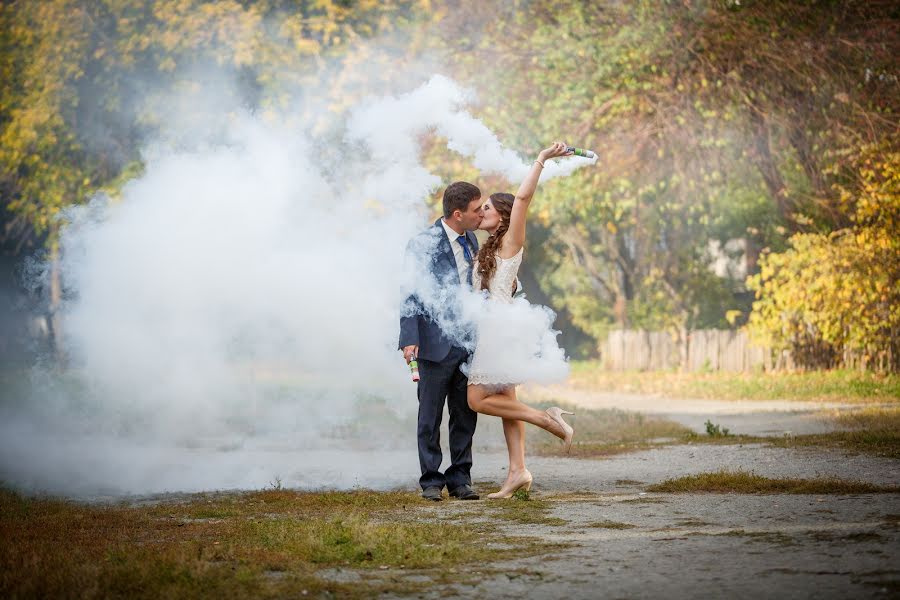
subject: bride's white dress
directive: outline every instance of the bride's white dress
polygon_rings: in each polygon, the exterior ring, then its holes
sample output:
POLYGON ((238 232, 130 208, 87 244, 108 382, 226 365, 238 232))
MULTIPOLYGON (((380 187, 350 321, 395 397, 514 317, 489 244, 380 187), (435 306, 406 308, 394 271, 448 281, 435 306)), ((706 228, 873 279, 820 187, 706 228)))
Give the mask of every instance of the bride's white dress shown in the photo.
MULTIPOLYGON (((474 319, 477 325, 477 340, 472 360, 468 368, 468 385, 508 386, 525 382, 548 383, 564 380, 568 373, 568 365, 563 351, 556 342, 557 332, 552 327, 556 314, 544 306, 533 305, 523 298, 513 298, 513 285, 523 258, 523 249, 507 260, 497 256, 497 267, 490 284, 486 300, 480 305, 474 319)), ((476 261, 473 271, 473 289, 480 292, 482 282, 476 261)))

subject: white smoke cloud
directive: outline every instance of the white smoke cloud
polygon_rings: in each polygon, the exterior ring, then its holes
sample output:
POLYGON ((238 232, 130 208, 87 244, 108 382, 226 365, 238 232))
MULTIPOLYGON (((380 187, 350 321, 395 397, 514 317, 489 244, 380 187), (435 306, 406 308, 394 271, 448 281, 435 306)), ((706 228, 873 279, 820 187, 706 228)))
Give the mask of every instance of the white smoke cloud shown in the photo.
MULTIPOLYGON (((503 147, 496 135, 480 121, 467 112, 464 107, 475 98, 473 94, 446 77, 437 75, 414 91, 398 97, 386 97, 356 110, 348 123, 349 139, 364 140, 376 159, 385 161, 400 156, 415 160, 415 144, 399 147, 398 142, 404 139, 413 139, 415 134, 433 128, 441 137, 446 138, 448 148, 472 159, 472 164, 483 172, 503 175, 508 180, 516 183, 523 179, 532 165, 524 161, 513 151, 503 147)), ((565 158, 557 162, 548 160, 541 176, 541 182, 572 173, 575 169, 597 162, 578 158, 565 158)))
MULTIPOLYGON (((97 196, 88 205, 71 208, 62 238, 64 278, 71 298, 64 311, 66 342, 74 367, 63 380, 39 378, 32 403, 8 413, 0 429, 0 477, 20 487, 81 495, 261 486, 279 475, 285 484, 306 487, 368 485, 379 487, 414 481, 418 475, 415 440, 415 392, 396 346, 399 312, 405 290, 421 277, 404 266, 404 247, 426 225, 423 201, 441 182, 419 162, 417 137, 433 129, 480 169, 520 180, 529 166, 464 109, 471 96, 453 81, 438 75, 408 94, 365 101, 348 114, 340 159, 301 129, 282 127, 289 118, 271 120, 243 112, 229 116, 226 136, 179 122, 178 139, 195 138, 189 149, 158 143, 148 147, 145 172, 125 187, 118 201, 97 196), (372 465, 375 447, 390 464, 372 465)), ((589 161, 571 158, 547 167, 546 178, 566 174, 589 161)))

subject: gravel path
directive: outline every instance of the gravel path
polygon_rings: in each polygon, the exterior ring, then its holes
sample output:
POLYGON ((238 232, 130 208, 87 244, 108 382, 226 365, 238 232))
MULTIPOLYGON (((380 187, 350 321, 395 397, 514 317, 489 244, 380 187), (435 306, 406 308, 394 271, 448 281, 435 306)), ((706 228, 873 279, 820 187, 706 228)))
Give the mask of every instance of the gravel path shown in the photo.
MULTIPOLYGON (((900 596, 900 494, 790 496, 786 495, 657 494, 643 492, 647 485, 673 477, 722 469, 740 469, 771 477, 835 477, 900 487, 900 461, 814 448, 786 449, 757 444, 713 445, 678 445, 598 459, 531 457, 528 465, 535 478, 534 496, 551 504, 548 516, 562 520, 558 524, 525 525, 495 517, 489 522, 499 536, 523 536, 547 545, 546 553, 469 568, 458 575, 464 583, 447 584, 457 576, 448 571, 425 573, 393 569, 321 573, 345 581, 379 578, 427 584, 421 598, 685 598, 708 597, 749 598, 876 598, 900 596), (602 527, 617 522, 621 528, 602 527)), ((64 481, 73 456, 86 460, 83 445, 40 455, 48 478, 31 481, 30 487, 49 490, 52 482, 96 501, 147 492, 157 502, 160 491, 266 487, 276 475, 286 487, 403 487, 414 488, 418 468, 412 431, 404 431, 390 448, 368 450, 364 462, 353 449, 309 450, 287 440, 282 444, 244 444, 236 448, 199 447, 187 458, 181 449, 170 459, 178 468, 166 468, 168 448, 157 448, 158 478, 147 485, 147 469, 134 469, 147 448, 110 455, 102 443, 95 446, 96 476, 79 475, 77 484, 64 481), (111 469, 122 487, 98 494, 111 469), (306 458, 303 466, 295 464, 297 455, 306 458)), ((848 408, 834 403, 674 401, 656 397, 555 391, 551 395, 587 408, 617 408, 669 416, 701 432, 707 418, 738 433, 765 435, 827 431, 831 428, 823 413, 848 408)), ((473 475, 476 489, 484 494, 495 490, 504 477, 506 461, 499 425, 485 420, 478 427, 473 475)), ((424 520, 451 518, 484 522, 493 501, 423 503, 417 515, 424 520)), ((0 474, 28 485, 30 474, 25 471, 0 474)), ((529 429, 529 439, 546 434, 529 429)), ((535 400, 540 393, 529 389, 528 397, 535 400)), ((34 455, 21 462, 33 465, 34 455)))
MULTIPOLYGON (((467 572, 468 583, 452 585, 437 582, 417 597, 504 598, 686 598, 709 597, 748 598, 883 598, 900 596, 900 494, 818 495, 659 494, 642 492, 645 485, 676 476, 724 468, 752 470, 765 476, 810 478, 828 476, 862 480, 883 485, 900 485, 900 461, 848 455, 840 452, 771 448, 755 444, 740 446, 675 446, 598 460, 535 458, 528 464, 535 477, 534 498, 548 500, 553 508, 547 516, 562 519, 565 525, 524 525, 498 520, 491 521, 499 535, 537 537, 548 545, 569 544, 538 555, 485 566, 481 572, 467 572), (609 522, 624 529, 597 526, 609 522)), ((457 518, 478 520, 493 501, 466 502, 455 501, 422 507, 423 518, 457 518)), ((477 490, 491 492, 502 477, 503 454, 482 454, 475 470, 477 490)), ((376 575, 402 581, 406 575, 400 570, 376 575)), ((421 582, 422 574, 409 574, 421 582)))
MULTIPOLYGON (((889 486, 900 486, 900 461, 814 448, 786 449, 754 444, 715 446, 698 444, 667 447, 600 459, 529 458, 529 467, 535 477, 534 497, 548 500, 553 508, 547 516, 563 519, 564 525, 524 525, 500 521, 497 534, 538 537, 548 545, 564 543, 570 546, 530 557, 496 563, 482 572, 470 573, 468 583, 454 585, 436 584, 420 597, 429 598, 689 598, 900 598, 900 494, 820 495, 655 494, 642 492, 646 485, 674 477, 721 469, 742 469, 770 477, 838 477, 889 486), (618 523, 621 529, 601 527, 601 523, 618 523)), ((832 429, 821 413, 846 408, 832 403, 679 401, 637 396, 590 394, 562 396, 558 391, 552 395, 589 408, 620 408, 665 415, 702 432, 706 418, 742 434, 771 435, 813 433, 832 429)), ((479 492, 494 491, 504 475, 505 455, 486 447, 478 454, 473 474, 479 492)), ((424 516, 478 518, 479 509, 463 501, 423 507, 424 516)), ((387 576, 403 580, 402 571, 387 576)))
POLYGON ((557 502, 551 515, 565 520, 567 525, 554 527, 531 525, 501 528, 505 532, 538 536, 549 542, 568 542, 572 547, 535 557, 491 565, 500 571, 473 585, 434 589, 427 597, 450 595, 470 598, 493 597, 508 598, 526 595, 532 598, 683 598, 709 597, 750 598, 825 598, 896 597, 900 583, 898 511, 896 495, 852 496, 805 496, 653 495, 641 496, 619 494, 557 502), (633 525, 631 529, 612 529, 590 526, 604 520, 633 525))
POLYGON ((530 401, 555 400, 563 401, 588 409, 620 409, 663 416, 682 423, 698 432, 703 432, 705 420, 709 420, 726 427, 736 434, 756 435, 811 434, 831 431, 835 428, 824 416, 845 409, 859 408, 859 404, 828 402, 773 400, 762 401, 677 399, 646 395, 601 392, 584 390, 562 386, 524 386, 520 394, 523 399, 530 401))
MULTIPOLYGON (((881 485, 900 485, 900 460, 847 454, 842 451, 810 448, 792 449, 769 447, 757 444, 731 445, 697 445, 671 446, 599 459, 533 457, 528 459, 529 468, 535 479, 535 488, 548 493, 579 491, 605 493, 622 491, 620 481, 631 480, 640 482, 627 490, 638 490, 646 485, 685 475, 722 469, 753 471, 766 477, 792 477, 799 478, 832 477, 865 481, 881 485)), ((483 454, 479 456, 473 470, 473 477, 476 483, 488 489, 499 484, 505 476, 506 455, 498 453, 483 454)))

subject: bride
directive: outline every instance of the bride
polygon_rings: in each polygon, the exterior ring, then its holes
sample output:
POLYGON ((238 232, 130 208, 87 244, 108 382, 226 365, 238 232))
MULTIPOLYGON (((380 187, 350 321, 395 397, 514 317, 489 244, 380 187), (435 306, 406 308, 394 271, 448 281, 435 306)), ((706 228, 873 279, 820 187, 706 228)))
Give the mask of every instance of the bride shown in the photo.
POLYGON ((478 320, 478 340, 468 374, 467 400, 470 408, 480 413, 501 417, 509 456, 508 476, 501 489, 487 498, 510 498, 520 487, 529 490, 533 479, 525 464, 525 422, 538 426, 563 440, 567 451, 571 447, 573 428, 562 419, 563 414, 574 414, 555 407, 540 411, 521 402, 516 398, 516 385, 546 366, 541 353, 557 353, 556 364, 564 361, 551 331, 552 317, 547 318, 547 311, 512 298, 518 269, 522 261, 526 230, 526 215, 546 160, 569 154, 566 144, 558 142, 541 151, 515 195, 500 193, 492 194, 483 207, 484 216, 479 228, 488 231, 490 236, 478 252, 474 265, 473 284, 475 291, 487 294, 488 300, 478 320), (530 317, 539 314, 538 323, 530 317), (525 319, 513 317, 517 313, 525 319))

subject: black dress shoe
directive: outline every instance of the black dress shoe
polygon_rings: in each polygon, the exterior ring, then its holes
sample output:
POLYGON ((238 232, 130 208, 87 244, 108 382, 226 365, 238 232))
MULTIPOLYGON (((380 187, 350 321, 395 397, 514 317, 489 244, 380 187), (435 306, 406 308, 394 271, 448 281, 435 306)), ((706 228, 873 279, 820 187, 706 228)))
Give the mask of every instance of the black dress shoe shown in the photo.
POLYGON ((463 500, 477 500, 481 497, 468 485, 463 485, 456 488, 450 492, 450 496, 463 500))
POLYGON ((442 501, 442 488, 433 486, 431 487, 425 488, 421 494, 423 498, 434 501, 442 501))

